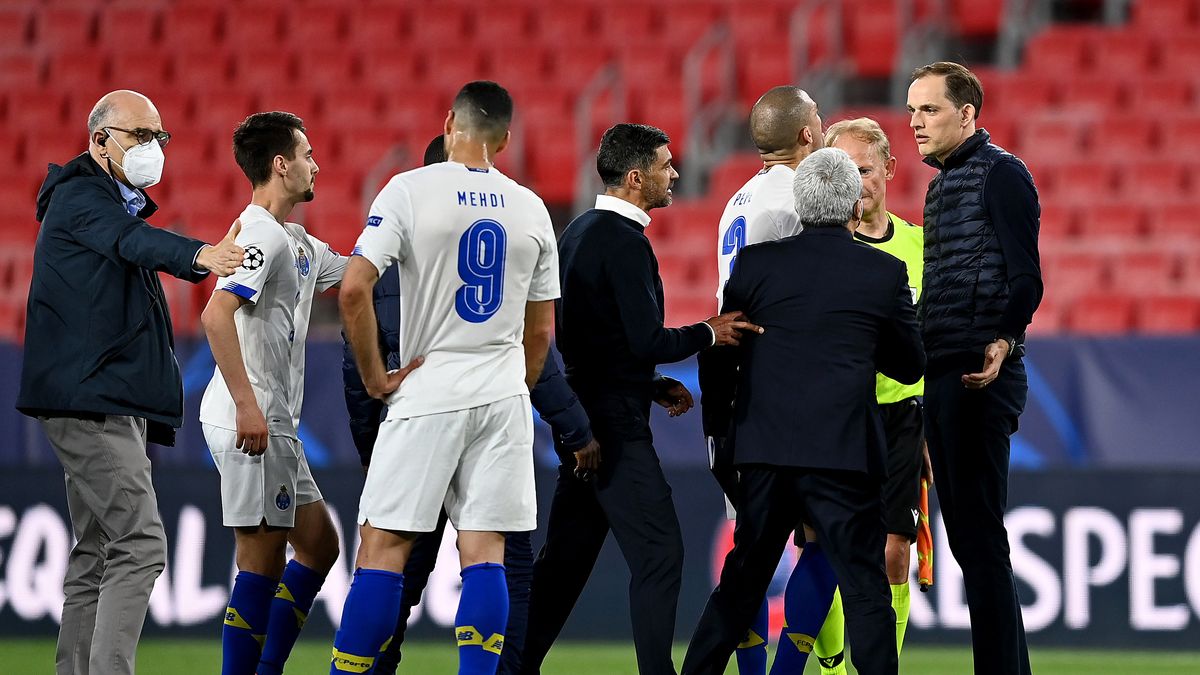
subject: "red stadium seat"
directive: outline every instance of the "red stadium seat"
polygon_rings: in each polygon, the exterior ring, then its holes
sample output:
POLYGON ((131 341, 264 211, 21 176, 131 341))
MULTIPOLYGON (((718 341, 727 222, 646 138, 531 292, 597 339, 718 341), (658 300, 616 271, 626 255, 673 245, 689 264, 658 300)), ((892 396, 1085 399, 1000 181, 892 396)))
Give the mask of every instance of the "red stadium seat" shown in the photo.
POLYGON ((1044 279, 1045 293, 1056 302, 1067 303, 1082 295, 1103 290, 1106 284, 1106 266, 1103 257, 1087 253, 1073 253, 1053 255, 1048 252, 1041 259, 1044 279))
POLYGON ((282 8, 264 3, 231 4, 226 6, 224 21, 223 39, 228 48, 237 53, 246 48, 262 48, 276 42, 281 36, 283 13, 282 8))
POLYGON ((0 7, 0 53, 15 53, 26 49, 30 34, 31 18, 31 11, 26 7, 0 7))
POLYGON ((207 95, 215 87, 220 87, 231 81, 231 61, 226 54, 203 48, 194 51, 190 50, 176 53, 172 60, 172 68, 174 82, 195 92, 207 95))
POLYGON ((470 81, 484 78, 482 54, 470 47, 458 46, 450 47, 432 47, 424 52, 424 81, 433 85, 457 91, 462 85, 470 81))
POLYGON ((488 76, 512 92, 524 87, 541 85, 545 80, 553 51, 532 45, 518 51, 507 47, 495 48, 485 54, 483 60, 487 68, 488 76))
POLYGON ((1096 29, 1076 27, 1052 27, 1036 35, 1027 42, 1024 63, 1024 68, 1033 71, 1067 76, 1081 71, 1087 62, 1089 42, 1096 29))
POLYGON ((723 163, 715 168, 710 176, 708 194, 714 199, 729 199, 758 172, 763 169, 763 161, 757 154, 747 152, 729 156, 723 163))
POLYGON ((486 35, 503 36, 506 41, 523 41, 530 35, 531 27, 531 4, 516 2, 487 2, 477 8, 473 6, 471 10, 475 17, 477 35, 486 35))
POLYGON ((1195 24, 1198 18, 1195 12, 1195 2, 1191 0, 1144 0, 1131 4, 1132 23, 1138 29, 1148 34, 1163 34, 1177 30, 1181 27, 1195 24))
POLYGON ((1152 70, 1156 59, 1156 44, 1151 36, 1135 34, 1123 29, 1106 31, 1096 34, 1092 41, 1092 57, 1090 65, 1090 72, 1099 77, 1136 80, 1152 70))
POLYGON ((601 69, 610 62, 611 52, 607 46, 591 44, 584 44, 565 51, 558 51, 553 63, 554 80, 558 85, 576 91, 591 81, 601 69))
POLYGON ((660 34, 656 36, 668 45, 687 48, 703 37, 723 20, 724 16, 721 5, 707 4, 697 1, 688 3, 686 7, 664 9, 660 34))
POLYGON ((1079 232, 1081 236, 1095 242, 1112 244, 1119 246, 1141 240, 1144 229, 1144 213, 1140 203, 1114 202, 1092 202, 1080 206, 1079 232))
POLYGON ((1184 201, 1176 208, 1162 208, 1154 209, 1150 221, 1150 232, 1152 237, 1166 245, 1174 246, 1184 242, 1190 242, 1200 244, 1200 221, 1197 217, 1190 202, 1184 201))
POLYGON ((439 3, 422 3, 413 5, 408 17, 408 35, 411 43, 425 47, 457 45, 465 47, 471 43, 463 39, 469 36, 469 12, 463 7, 439 3))
POLYGON ((954 0, 951 6, 951 22, 956 32, 960 35, 971 37, 986 37, 998 35, 1005 6, 1005 0, 954 0))
POLYGON ((1200 298, 1176 296, 1140 297, 1135 311, 1137 331, 1142 333, 1165 334, 1191 333, 1200 331, 1200 298))
POLYGON ((169 75, 171 63, 160 49, 123 50, 114 52, 110 66, 109 80, 116 88, 128 88, 138 90, 144 90, 150 82, 165 85, 172 84, 169 75))
POLYGON ((671 152, 677 157, 686 153, 689 130, 688 125, 689 119, 683 98, 683 88, 677 85, 663 83, 656 86, 631 91, 633 117, 630 121, 643 123, 658 127, 667 133, 671 140, 671 152))
POLYGON ((354 53, 344 49, 335 47, 318 48, 300 50, 297 55, 297 79, 305 86, 320 91, 349 86, 359 81, 358 61, 354 53))
POLYGON ((730 8, 729 25, 735 41, 739 48, 750 45, 766 42, 776 43, 777 50, 782 41, 773 40, 772 36, 783 36, 788 24, 788 13, 777 4, 762 2, 741 4, 730 8))
POLYGON ((1048 160, 1052 162, 1063 158, 1080 156, 1084 129, 1076 118, 1061 116, 1031 117, 1026 123, 1020 143, 1027 162, 1034 164, 1042 163, 1034 160, 1048 160))
POLYGON ((401 46, 386 48, 369 49, 362 54, 362 82, 369 87, 379 90, 393 90, 407 85, 413 81, 418 70, 418 55, 415 50, 401 46))
POLYGON ((1161 145, 1170 148, 1175 152, 1185 152, 1189 153, 1200 152, 1200 115, 1195 115, 1190 116, 1166 119, 1162 124, 1161 145))
POLYGON ((680 56, 663 48, 650 45, 643 45, 618 54, 617 63, 628 87, 643 89, 664 86, 679 85, 682 81, 682 69, 680 56), (655 59, 645 59, 644 52, 652 49, 659 54, 655 59))
POLYGON ((376 49, 388 49, 395 45, 403 43, 403 11, 399 7, 387 5, 362 3, 364 4, 350 4, 351 12, 348 22, 347 35, 352 36, 356 43, 364 46, 368 53, 376 49))
POLYGON ((1039 237, 1039 243, 1043 245, 1058 243, 1073 236, 1075 232, 1075 216, 1070 208, 1056 202, 1043 199, 1041 206, 1039 237))
POLYGON ((1116 184, 1116 171, 1112 166, 1089 161, 1069 161, 1055 166, 1052 175, 1051 189, 1046 191, 1056 202, 1067 204, 1084 204, 1107 199, 1112 193, 1116 184))
POLYGON ((249 115, 258 111, 254 98, 247 90, 212 91, 207 95, 198 95, 195 100, 193 118, 196 126, 213 131, 219 131, 222 139, 230 138, 234 128, 249 115))
POLYGON ((172 48, 189 47, 193 49, 201 49, 210 47, 216 41, 221 24, 221 13, 216 7, 210 6, 191 5, 191 6, 173 8, 164 14, 162 21, 162 43, 172 48))
POLYGON ((342 46, 345 24, 345 5, 333 3, 328 5, 307 7, 302 11, 290 11, 285 14, 283 30, 283 37, 295 47, 301 55, 307 50, 318 49, 329 51, 342 46))
POLYGON ((277 49, 250 48, 235 50, 235 77, 238 86, 250 90, 283 87, 292 83, 292 61, 290 53, 277 49))
POLYGON ((371 91, 348 85, 342 87, 326 89, 321 96, 323 111, 320 123, 323 127, 327 127, 348 130, 369 126, 393 123, 382 114, 379 97, 371 91))
POLYGON ((1116 109, 1124 98, 1124 83, 1105 76, 1071 78, 1061 85, 1059 105, 1063 109, 1071 112, 1092 111, 1100 113, 1116 109))
POLYGON ((530 152, 528 169, 534 191, 548 202, 566 203, 573 199, 575 192, 575 176, 581 160, 577 151, 574 125, 570 118, 558 120, 549 120, 526 130, 528 138, 527 147, 530 152))
POLYGON ((322 97, 313 90, 283 84, 261 90, 258 97, 257 106, 264 111, 282 111, 289 112, 302 118, 310 125, 318 122, 322 119, 319 108, 319 102, 322 97))
POLYGON ((1120 158, 1127 161, 1134 161, 1155 156, 1158 144, 1156 125, 1148 123, 1130 124, 1127 117, 1116 115, 1099 119, 1088 128, 1088 144, 1091 155, 1098 159, 1120 158))
POLYGON ((1060 81, 1052 76, 1022 71, 1018 74, 1007 73, 985 86, 985 96, 981 119, 987 119, 997 111, 1009 116, 1026 116, 1030 110, 1044 110, 1053 106, 1057 98, 1060 81))
POLYGON ((152 46, 158 43, 160 17, 158 8, 128 5, 123 6, 108 6, 100 13, 98 25, 98 41, 104 46, 117 52, 130 48, 135 49, 152 46))
POLYGON ((39 47, 53 51, 63 49, 77 49, 86 48, 93 43, 95 30, 95 16, 92 8, 82 7, 42 7, 36 18, 35 40, 39 47))
POLYGON ((441 131, 452 102, 453 93, 432 86, 420 87, 406 87, 399 92, 384 97, 382 112, 382 124, 406 131, 418 138, 430 138, 441 131))
POLYGON ((1142 106, 1152 109, 1182 109, 1189 108, 1193 102, 1193 86, 1191 82, 1171 76, 1148 76, 1144 75, 1132 80, 1128 84, 1130 101, 1135 105, 1142 106))
POLYGON ((99 55, 90 50, 61 49, 51 54, 47 64, 47 81, 60 91, 70 91, 83 87, 94 87, 99 83, 107 82, 108 73, 108 61, 103 55, 99 55))
POLYGON ((1123 191, 1130 198, 1155 203, 1173 200, 1183 197, 1189 166, 1179 162, 1173 162, 1164 158, 1158 161, 1145 161, 1127 165, 1121 169, 1123 191))
POLYGON ((659 41, 659 17, 654 6, 643 2, 623 3, 606 3, 603 10, 599 14, 600 37, 613 43, 620 43, 630 40, 659 41))
POLYGON ((598 42, 593 37, 594 16, 591 7, 586 4, 562 3, 545 3, 535 14, 537 21, 537 34, 544 44, 568 47, 583 46, 598 42))
POLYGON ((1113 281, 1113 285, 1125 293, 1136 296, 1141 296, 1168 291, 1176 282, 1179 259, 1174 254, 1162 251, 1142 251, 1120 254, 1111 261, 1110 277, 1113 281))
POLYGON ((740 93, 739 99, 748 109, 767 91, 773 87, 792 82, 793 76, 791 64, 786 50, 781 50, 778 45, 770 42, 752 43, 739 47, 737 64, 740 93))
POLYGON ((404 139, 403 129, 393 126, 376 126, 356 129, 338 145, 338 165, 349 167, 356 171, 367 172, 404 139))
MULTIPOLYGON (((318 200, 350 205, 359 205, 363 203, 362 184, 362 177, 356 172, 352 172, 339 167, 349 167, 345 162, 336 162, 337 168, 326 171, 323 166, 315 181, 315 190, 319 196, 318 200)), ((322 159, 314 155, 320 166, 322 159)))
POLYGON ((1165 33, 1161 43, 1160 56, 1160 71, 1161 75, 1191 78, 1200 68, 1200 33, 1193 28, 1191 32, 1184 32, 1174 26, 1170 32, 1165 33))
POLYGON ((575 102, 563 88, 547 84, 532 86, 527 84, 517 88, 509 89, 514 99, 514 115, 525 123, 538 124, 544 121, 553 120, 560 120, 574 112, 571 104, 575 102))
POLYGON ((897 53, 899 39, 898 14, 894 0, 881 0, 877 2, 856 4, 849 6, 845 23, 849 31, 847 49, 855 65, 855 71, 859 76, 880 78, 890 76, 897 53))
POLYGON ((364 220, 364 211, 359 203, 346 203, 325 199, 318 199, 305 205, 305 209, 300 221, 310 233, 330 245, 334 251, 349 255, 361 231, 364 220))
POLYGON ((40 59, 36 58, 31 54, 25 53, 14 53, 0 56, 0 89, 25 88, 34 87, 40 84, 42 67, 40 59))
POLYGON ((171 198, 175 206, 183 205, 187 207, 192 206, 229 204, 233 195, 232 187, 226 175, 219 175, 209 171, 199 170, 190 173, 172 172, 170 183, 164 182, 164 186, 170 188, 171 198))
POLYGON ((1108 294, 1087 295, 1074 302, 1069 310, 1067 324, 1072 332, 1091 334, 1100 334, 1123 333, 1132 328, 1134 302, 1132 298, 1120 295, 1108 294))
MULTIPOLYGON (((8 107, 7 116, 7 124, 16 129, 47 129, 56 130, 63 120, 66 97, 57 91, 48 91, 44 89, 30 89, 26 90, 11 90, 7 92, 8 107)), ((79 126, 80 131, 86 131, 83 126, 79 126)))

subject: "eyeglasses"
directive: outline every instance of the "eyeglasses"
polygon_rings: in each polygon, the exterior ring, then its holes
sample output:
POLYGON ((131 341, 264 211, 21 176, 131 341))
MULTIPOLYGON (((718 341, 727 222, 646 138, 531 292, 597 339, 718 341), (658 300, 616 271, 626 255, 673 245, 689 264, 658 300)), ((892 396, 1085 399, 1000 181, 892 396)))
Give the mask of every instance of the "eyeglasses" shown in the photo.
POLYGON ((165 131, 155 131, 143 128, 139 128, 131 130, 114 127, 106 127, 106 129, 120 131, 133 135, 138 145, 146 144, 156 140, 161 148, 170 142, 171 134, 165 131))

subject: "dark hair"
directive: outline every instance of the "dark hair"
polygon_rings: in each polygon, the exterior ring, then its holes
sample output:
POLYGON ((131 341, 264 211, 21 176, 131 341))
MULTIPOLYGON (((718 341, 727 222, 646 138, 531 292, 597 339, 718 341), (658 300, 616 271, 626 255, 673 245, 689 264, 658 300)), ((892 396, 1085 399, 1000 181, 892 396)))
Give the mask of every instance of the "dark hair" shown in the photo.
POLYGON ((447 157, 445 149, 445 138, 442 134, 433 138, 428 145, 424 153, 423 160, 423 165, 426 166, 447 161, 447 157))
POLYGON ((506 89, 493 81, 472 81, 463 86, 455 97, 452 108, 455 114, 455 119, 465 127, 481 131, 495 141, 502 139, 509 129, 513 115, 513 101, 506 89))
POLYGON ((970 103, 975 108, 975 119, 979 118, 983 104, 984 95, 982 85, 978 77, 965 67, 957 63, 941 61, 914 69, 911 78, 912 82, 927 76, 944 76, 947 97, 958 109, 970 103))
POLYGON ((233 149, 236 162, 253 186, 257 187, 269 181, 273 159, 278 155, 293 160, 298 144, 295 131, 305 132, 302 119, 288 112, 275 111, 256 113, 251 115, 238 125, 233 134, 233 149))
POLYGON ((620 187, 629 171, 636 169, 648 171, 656 156, 657 149, 669 143, 671 138, 663 131, 653 126, 640 124, 620 123, 606 130, 601 139, 596 161, 597 170, 604 185, 609 188, 620 187))

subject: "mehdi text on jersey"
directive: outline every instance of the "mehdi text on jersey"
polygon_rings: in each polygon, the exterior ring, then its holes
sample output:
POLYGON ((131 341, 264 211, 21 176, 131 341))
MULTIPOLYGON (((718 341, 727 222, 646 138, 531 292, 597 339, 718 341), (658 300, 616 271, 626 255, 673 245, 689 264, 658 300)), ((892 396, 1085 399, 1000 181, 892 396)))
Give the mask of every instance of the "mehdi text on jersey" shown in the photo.
POLYGON ((457 202, 459 206, 505 208, 506 205, 504 195, 499 193, 457 191, 457 202))

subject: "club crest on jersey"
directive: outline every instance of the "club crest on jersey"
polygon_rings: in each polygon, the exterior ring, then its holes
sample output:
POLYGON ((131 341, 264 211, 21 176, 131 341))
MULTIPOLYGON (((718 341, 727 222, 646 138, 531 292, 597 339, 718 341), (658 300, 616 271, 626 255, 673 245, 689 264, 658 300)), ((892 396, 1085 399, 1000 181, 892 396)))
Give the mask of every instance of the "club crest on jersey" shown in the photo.
POLYGON ((292 499, 285 485, 281 485, 280 490, 275 499, 276 508, 282 511, 288 510, 292 503, 292 499))
POLYGON ((301 245, 298 249, 296 265, 301 276, 306 277, 309 275, 310 269, 310 262, 303 247, 301 245))
POLYGON ((256 270, 262 267, 265 262, 265 257, 261 250, 257 246, 250 245, 245 248, 242 267, 248 270, 256 270))

